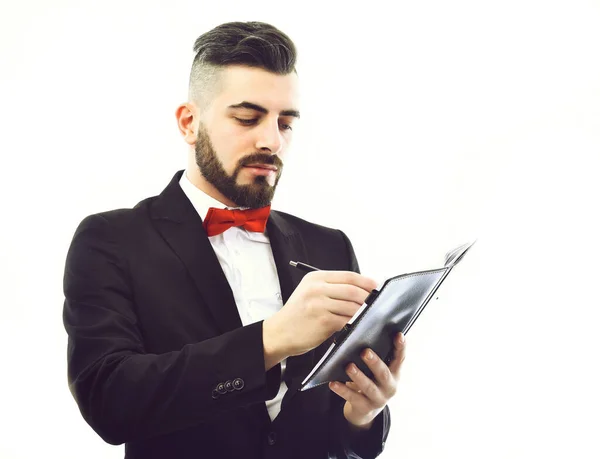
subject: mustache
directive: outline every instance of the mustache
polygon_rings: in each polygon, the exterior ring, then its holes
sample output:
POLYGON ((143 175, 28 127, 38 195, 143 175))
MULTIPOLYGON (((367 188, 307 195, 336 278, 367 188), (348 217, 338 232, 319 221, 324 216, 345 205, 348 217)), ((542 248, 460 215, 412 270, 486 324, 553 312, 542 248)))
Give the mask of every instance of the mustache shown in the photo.
POLYGON ((238 164, 238 168, 244 167, 244 166, 252 164, 260 164, 271 165, 275 166, 280 170, 283 166, 283 161, 279 157, 275 155, 271 155, 257 152, 244 157, 239 160, 238 164))

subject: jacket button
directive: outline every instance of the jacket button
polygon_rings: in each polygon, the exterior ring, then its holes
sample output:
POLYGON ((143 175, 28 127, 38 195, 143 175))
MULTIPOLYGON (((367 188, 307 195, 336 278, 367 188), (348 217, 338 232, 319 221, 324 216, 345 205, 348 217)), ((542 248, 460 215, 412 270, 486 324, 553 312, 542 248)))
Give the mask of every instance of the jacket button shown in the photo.
POLYGON ((233 385, 232 381, 227 381, 225 384, 225 389, 228 391, 226 392, 231 392, 235 390, 233 385))
POLYGON ((267 439, 268 445, 272 446, 275 445, 277 437, 275 432, 270 432, 267 437, 267 439))
POLYGON ((239 390, 243 389, 244 385, 244 381, 240 378, 236 378, 233 382, 233 386, 235 390, 239 390))
POLYGON ((218 393, 216 389, 215 388, 212 392, 212 398, 215 399, 219 398, 220 394, 218 393))
POLYGON ((223 383, 219 383, 216 388, 217 392, 220 394, 225 394, 227 391, 224 384, 223 383))

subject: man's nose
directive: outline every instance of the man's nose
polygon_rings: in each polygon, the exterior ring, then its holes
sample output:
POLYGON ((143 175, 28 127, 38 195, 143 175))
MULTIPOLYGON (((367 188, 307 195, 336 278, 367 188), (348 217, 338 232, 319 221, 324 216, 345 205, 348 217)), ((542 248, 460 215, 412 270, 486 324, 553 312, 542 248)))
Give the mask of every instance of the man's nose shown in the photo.
POLYGON ((277 154, 281 151, 283 144, 283 140, 278 121, 266 121, 259 127, 258 138, 256 143, 256 147, 259 151, 268 152, 271 154, 277 154))

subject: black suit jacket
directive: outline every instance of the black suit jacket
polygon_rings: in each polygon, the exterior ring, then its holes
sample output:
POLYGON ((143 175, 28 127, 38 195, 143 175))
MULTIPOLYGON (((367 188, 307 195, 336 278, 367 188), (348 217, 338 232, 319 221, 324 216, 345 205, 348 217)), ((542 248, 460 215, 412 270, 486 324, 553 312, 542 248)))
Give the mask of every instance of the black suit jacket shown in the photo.
MULTIPOLYGON (((376 457, 384 446, 390 423, 388 407, 378 416, 370 432, 351 433, 341 411, 344 401, 325 386, 299 393, 299 385, 330 344, 330 340, 311 352, 288 359, 285 378, 289 388, 277 418, 271 423, 264 402, 276 396, 280 381, 280 364, 265 373, 262 337, 262 321, 243 327, 229 285, 202 226, 202 221, 178 183, 183 171, 178 171, 161 194, 144 200, 131 209, 120 209, 87 216, 78 226, 67 254, 64 278, 64 323, 68 336, 68 375, 70 388, 86 421, 108 444, 125 444, 125 458, 213 459, 224 458, 313 458, 376 457)), ((282 212, 272 211, 267 226, 284 304, 304 275, 289 265, 289 260, 300 260, 328 270, 359 270, 350 242, 343 232, 312 224, 282 212)))

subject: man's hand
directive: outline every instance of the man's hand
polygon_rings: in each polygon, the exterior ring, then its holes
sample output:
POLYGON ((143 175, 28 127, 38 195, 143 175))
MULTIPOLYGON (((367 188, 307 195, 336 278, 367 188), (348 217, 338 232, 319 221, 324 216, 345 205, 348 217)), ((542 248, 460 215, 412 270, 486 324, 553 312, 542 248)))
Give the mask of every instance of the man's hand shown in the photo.
POLYGON ((287 357, 302 354, 318 346, 335 332, 341 330, 344 326, 362 305, 370 292, 377 287, 376 281, 351 271, 323 271, 307 272, 282 309, 263 322, 263 342, 265 353, 265 368, 268 369, 287 357))
POLYGON ((395 351, 393 359, 388 367, 375 353, 367 348, 362 354, 363 360, 374 375, 375 381, 369 378, 352 363, 345 369, 352 381, 345 384, 338 382, 329 383, 330 389, 347 401, 344 406, 344 415, 348 422, 357 430, 368 430, 371 426, 375 417, 380 413, 391 398, 395 395, 400 375, 400 369, 405 357, 405 344, 403 335, 399 332, 394 340, 395 351))

